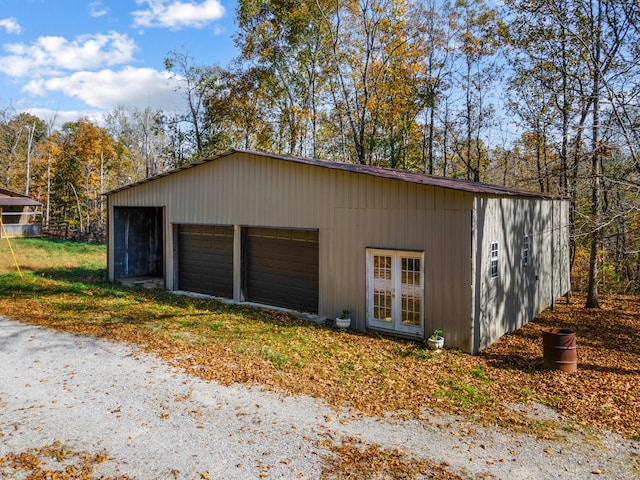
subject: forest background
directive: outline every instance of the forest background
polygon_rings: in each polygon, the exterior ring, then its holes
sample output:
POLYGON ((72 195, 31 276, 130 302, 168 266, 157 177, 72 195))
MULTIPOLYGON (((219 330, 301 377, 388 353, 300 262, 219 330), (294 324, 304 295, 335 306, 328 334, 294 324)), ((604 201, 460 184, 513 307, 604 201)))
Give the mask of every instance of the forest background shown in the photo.
POLYGON ((57 127, 54 119, 45 120, 7 106, 0 111, 0 185, 42 201, 44 225, 65 222, 83 238, 101 238, 106 226, 104 192, 233 148, 271 152, 402 169, 538 191, 570 198, 571 257, 574 289, 587 291, 586 306, 598 306, 598 291, 640 294, 640 0, 506 0, 498 6, 479 0, 240 0, 236 14, 238 58, 226 66, 197 65, 187 51, 167 51, 164 67, 180 81, 184 112, 117 107, 98 122, 84 118, 57 127))

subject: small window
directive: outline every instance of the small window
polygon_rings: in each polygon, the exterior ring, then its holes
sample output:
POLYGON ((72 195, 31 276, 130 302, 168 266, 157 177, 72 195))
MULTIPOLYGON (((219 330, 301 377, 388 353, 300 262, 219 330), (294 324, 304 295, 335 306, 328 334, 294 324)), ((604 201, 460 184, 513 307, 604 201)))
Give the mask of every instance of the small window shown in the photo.
POLYGON ((490 246, 490 274, 491 278, 496 278, 498 275, 498 242, 492 242, 490 246))
POLYGON ((525 266, 529 266, 530 262, 530 245, 529 236, 525 235, 523 238, 522 253, 522 258, 524 267, 525 266))

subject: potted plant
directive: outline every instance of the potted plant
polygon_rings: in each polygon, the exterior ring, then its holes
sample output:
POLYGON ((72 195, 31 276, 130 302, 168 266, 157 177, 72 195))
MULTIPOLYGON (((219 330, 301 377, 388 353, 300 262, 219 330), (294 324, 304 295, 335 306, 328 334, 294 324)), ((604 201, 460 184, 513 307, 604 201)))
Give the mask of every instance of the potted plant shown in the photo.
POLYGON ((336 320, 336 327, 341 328, 349 328, 351 321, 350 315, 350 311, 346 309, 343 309, 341 316, 337 317, 336 320))
POLYGON ((444 337, 442 336, 443 330, 438 328, 439 329, 435 329, 431 336, 427 340, 427 344, 430 349, 435 350, 443 348, 444 344, 444 337))

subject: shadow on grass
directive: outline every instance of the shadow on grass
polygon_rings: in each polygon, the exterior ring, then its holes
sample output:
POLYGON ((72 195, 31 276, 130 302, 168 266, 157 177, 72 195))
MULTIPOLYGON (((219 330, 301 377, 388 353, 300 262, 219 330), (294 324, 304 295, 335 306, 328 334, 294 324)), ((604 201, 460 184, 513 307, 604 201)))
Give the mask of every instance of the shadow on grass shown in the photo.
POLYGON ((528 355, 513 353, 498 353, 482 352, 479 356, 487 361, 487 364, 492 367, 507 370, 517 370, 529 374, 538 373, 536 372, 544 371, 542 355, 538 358, 528 355))
POLYGON ((245 319, 288 328, 314 325, 307 321, 289 313, 257 307, 225 303, 215 299, 193 297, 186 295, 177 295, 162 288, 148 289, 139 285, 126 285, 107 281, 105 268, 65 268, 61 269, 43 269, 26 274, 24 283, 15 273, 0 275, 0 298, 30 298, 37 296, 55 304, 58 298, 64 298, 64 308, 80 313, 101 308, 100 304, 101 300, 118 298, 125 301, 129 300, 140 305, 147 303, 178 309, 184 309, 189 311, 163 314, 158 312, 150 314, 149 309, 141 308, 139 312, 127 311, 128 318, 115 317, 110 322, 142 323, 176 317, 202 317, 213 314, 228 315, 240 315, 245 319), (70 300, 70 296, 78 297, 77 301, 70 300))
POLYGON ((0 275, 0 296, 10 295, 14 296, 30 296, 36 294, 46 294, 55 295, 69 293, 81 293, 91 290, 95 290, 112 286, 105 280, 104 269, 75 268, 68 269, 40 270, 25 274, 25 281, 22 281, 16 273, 12 273, 0 275))
MULTIPOLYGON (((492 367, 507 370, 516 370, 527 374, 531 374, 550 371, 544 367, 544 362, 542 354, 538 357, 534 357, 520 354, 506 354, 482 353, 480 356, 486 360, 488 365, 492 367)), ((619 367, 600 365, 590 362, 588 357, 585 358, 580 356, 580 350, 578 345, 578 354, 577 365, 578 371, 585 371, 614 374, 623 376, 640 375, 640 369, 627 369, 619 367)))
POLYGON ((543 349, 542 330, 548 328, 560 328, 576 332, 576 344, 579 370, 624 375, 640 375, 640 369, 627 366, 640 363, 640 347, 636 339, 640 336, 640 315, 627 312, 623 313, 615 309, 586 309, 577 307, 560 315, 548 314, 539 316, 536 320, 509 335, 479 354, 493 367, 508 370, 516 370, 528 373, 545 371, 543 364, 543 349), (626 361, 620 362, 623 357, 626 361))
POLYGON ((106 276, 106 270, 103 268, 83 268, 73 267, 75 268, 59 269, 47 269, 34 272, 34 275, 55 280, 66 282, 93 284, 107 283, 106 276))

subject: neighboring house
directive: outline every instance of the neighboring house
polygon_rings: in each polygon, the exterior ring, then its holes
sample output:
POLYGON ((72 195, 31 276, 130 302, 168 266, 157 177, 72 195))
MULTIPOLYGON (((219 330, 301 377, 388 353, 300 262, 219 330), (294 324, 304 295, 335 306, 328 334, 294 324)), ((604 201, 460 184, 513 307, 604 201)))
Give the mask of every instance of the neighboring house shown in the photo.
POLYGON ((6 234, 9 238, 17 237, 26 237, 39 236, 42 234, 41 213, 40 209, 41 203, 24 195, 0 188, 0 206, 1 218, 4 230, 0 228, 0 238, 6 234))
POLYGON ((167 289, 193 292, 316 314, 319 318, 335 318, 345 309, 351 310, 352 328, 361 331, 368 329, 409 338, 424 339, 436 328, 443 328, 447 345, 475 354, 503 335, 524 325, 569 290, 569 202, 551 196, 460 180, 389 169, 252 152, 232 150, 224 154, 107 193, 108 203, 108 277, 111 281, 135 276, 154 276, 162 278, 167 289))

